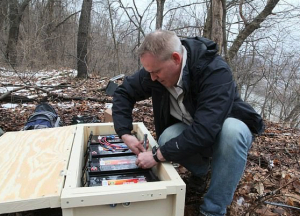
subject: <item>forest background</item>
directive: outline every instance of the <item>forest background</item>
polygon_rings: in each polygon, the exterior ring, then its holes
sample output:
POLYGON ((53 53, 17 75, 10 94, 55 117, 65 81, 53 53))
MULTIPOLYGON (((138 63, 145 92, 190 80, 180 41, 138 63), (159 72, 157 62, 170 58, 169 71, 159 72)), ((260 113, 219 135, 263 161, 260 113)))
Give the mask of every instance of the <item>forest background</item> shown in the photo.
POLYGON ((300 121, 300 100, 299 69, 300 35, 299 31, 300 11, 299 1, 295 0, 190 0, 183 1, 153 0, 134 1, 130 0, 76 1, 72 0, 0 0, 0 65, 4 68, 14 71, 21 80, 21 85, 30 86, 30 77, 23 73, 32 71, 66 68, 78 69, 77 77, 82 78, 97 76, 102 77, 106 76, 111 77, 120 74, 130 75, 141 67, 140 63, 135 51, 147 33, 159 28, 175 31, 181 38, 199 36, 203 36, 218 42, 220 49, 220 53, 228 62, 231 66, 243 99, 252 105, 266 119, 286 124, 292 127, 299 127, 300 121))

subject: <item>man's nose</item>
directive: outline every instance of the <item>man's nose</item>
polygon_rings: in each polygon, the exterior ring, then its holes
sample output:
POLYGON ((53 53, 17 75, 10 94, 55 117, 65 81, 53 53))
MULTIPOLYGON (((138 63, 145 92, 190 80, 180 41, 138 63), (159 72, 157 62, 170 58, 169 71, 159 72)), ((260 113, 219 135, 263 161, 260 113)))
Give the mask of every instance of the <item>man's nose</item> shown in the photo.
POLYGON ((152 81, 158 80, 157 79, 157 75, 154 73, 150 73, 150 74, 152 81))

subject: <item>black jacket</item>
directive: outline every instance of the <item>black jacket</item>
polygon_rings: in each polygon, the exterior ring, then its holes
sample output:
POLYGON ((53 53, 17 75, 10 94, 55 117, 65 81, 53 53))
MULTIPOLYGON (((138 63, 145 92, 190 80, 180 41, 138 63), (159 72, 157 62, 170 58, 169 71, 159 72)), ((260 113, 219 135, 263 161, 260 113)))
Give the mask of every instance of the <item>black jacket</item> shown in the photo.
MULTIPOLYGON (((264 129, 262 118, 254 110, 250 105, 242 101, 238 94, 235 82, 233 80, 232 73, 228 65, 217 53, 218 49, 216 43, 204 38, 197 37, 181 40, 187 51, 187 61, 183 71, 182 79, 183 83, 184 98, 183 102, 186 108, 195 121, 191 124, 183 133, 167 142, 161 149, 164 158, 169 161, 178 161, 197 153, 207 156, 211 156, 211 148, 227 117, 233 117, 241 120, 248 126, 252 133, 261 134, 264 129)), ((119 86, 115 92, 112 106, 114 126, 119 136, 130 133, 132 129, 132 112, 135 102, 148 98, 152 96, 153 107, 155 126, 157 137, 159 137, 164 129, 178 121, 170 115, 170 100, 168 90, 157 81, 152 81, 149 73, 143 69, 133 75, 126 77, 122 85, 119 86)))

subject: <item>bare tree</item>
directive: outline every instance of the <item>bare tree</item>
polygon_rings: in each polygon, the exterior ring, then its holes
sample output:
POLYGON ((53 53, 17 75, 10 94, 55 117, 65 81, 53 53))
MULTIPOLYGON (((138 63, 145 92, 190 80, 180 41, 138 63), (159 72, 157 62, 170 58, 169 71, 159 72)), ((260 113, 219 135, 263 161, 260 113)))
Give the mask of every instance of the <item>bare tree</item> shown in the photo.
POLYGON ((223 19, 223 12, 224 14, 223 4, 222 0, 210 0, 209 2, 208 13, 204 29, 203 36, 210 39, 214 41, 219 45, 220 49, 222 49, 223 43, 223 29, 224 31, 223 24, 224 24, 223 19))
POLYGON ((8 11, 8 0, 1 0, 0 3, 0 30, 1 32, 6 19, 8 11))
POLYGON ((86 78, 88 75, 88 66, 87 68, 88 61, 87 50, 89 39, 88 41, 88 36, 90 25, 90 20, 92 5, 92 0, 83 0, 82 8, 80 17, 79 22, 78 36, 77 43, 77 67, 78 73, 77 77, 80 78, 86 78))
POLYGON ((156 0, 157 4, 156 20, 156 29, 160 29, 162 28, 163 20, 164 5, 166 0, 156 0))
MULTIPOLYGON (((154 0, 151 1, 147 6, 145 10, 141 13, 138 8, 136 4, 135 0, 133 0, 133 6, 135 7, 125 7, 122 1, 123 0, 118 0, 120 4, 120 6, 125 12, 127 16, 130 21, 130 23, 134 25, 135 26, 135 30, 137 30, 137 42, 136 47, 140 46, 142 38, 143 36, 144 38, 145 34, 143 27, 143 22, 145 18, 145 16, 152 4, 153 4, 154 0)), ((141 60, 137 59, 138 64, 137 65, 138 68, 140 68, 140 61, 141 60)))
MULTIPOLYGON (((118 45, 116 39, 115 31, 114 30, 114 26, 113 15, 112 2, 111 4, 110 0, 107 0, 108 6, 109 15, 111 27, 111 33, 113 38, 114 48, 116 53, 118 69, 118 74, 121 74, 120 63, 119 54, 118 45)), ((114 76, 116 75, 114 70, 114 76)))
POLYGON ((281 91, 279 91, 281 98, 280 96, 279 100, 281 103, 281 109, 279 119, 282 120, 283 118, 284 123, 289 124, 290 127, 299 127, 300 121, 300 85, 299 80, 300 63, 299 58, 295 59, 288 57, 286 61, 287 61, 287 70, 285 70, 285 75, 280 77, 283 83, 282 87, 283 86, 281 91))
POLYGON ((7 45, 6 50, 6 58, 12 66, 16 66, 17 62, 17 46, 19 35, 19 29, 23 13, 31 0, 24 0, 20 4, 18 0, 12 0, 10 1, 9 2, 9 32, 7 45))
POLYGON ((247 21, 243 13, 242 8, 244 1, 242 0, 240 3, 239 10, 240 16, 242 19, 244 23, 244 28, 240 31, 238 35, 233 42, 226 56, 228 62, 231 62, 232 60, 236 55, 238 51, 247 37, 255 31, 255 30, 260 28, 260 24, 270 15, 271 15, 273 10, 280 0, 268 0, 266 5, 260 13, 250 22, 247 21))

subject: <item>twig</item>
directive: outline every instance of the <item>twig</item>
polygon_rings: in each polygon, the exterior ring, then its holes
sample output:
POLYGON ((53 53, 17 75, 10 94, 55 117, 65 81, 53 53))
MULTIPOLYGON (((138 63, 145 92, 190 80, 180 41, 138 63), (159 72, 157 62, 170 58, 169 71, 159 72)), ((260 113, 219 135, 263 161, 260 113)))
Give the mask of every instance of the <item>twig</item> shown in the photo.
POLYGON ((292 156, 288 150, 289 149, 285 148, 285 152, 292 158, 292 156))
POLYGON ((296 177, 295 179, 282 186, 279 188, 265 194, 266 195, 260 196, 259 195, 258 200, 260 200, 269 195, 273 195, 277 193, 278 191, 292 183, 297 180, 298 180, 296 177))
POLYGON ((266 204, 277 206, 291 208, 293 209, 300 210, 300 208, 288 205, 285 204, 272 202, 264 201, 265 205, 266 204))
POLYGON ((250 206, 249 206, 248 210, 246 210, 243 214, 244 216, 248 214, 246 213, 250 213, 251 216, 251 212, 252 212, 263 203, 267 201, 266 200, 270 199, 275 197, 282 196, 282 193, 281 195, 277 195, 275 194, 283 188, 297 180, 297 178, 295 178, 295 179, 291 181, 277 189, 267 193, 261 196, 258 196, 257 200, 255 201, 259 203, 257 203, 250 206))

